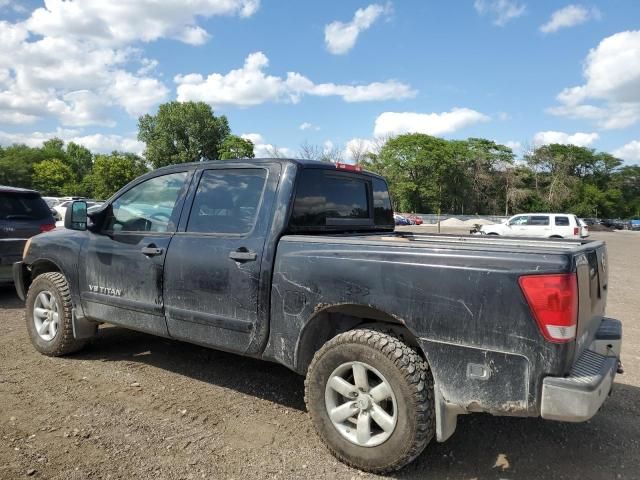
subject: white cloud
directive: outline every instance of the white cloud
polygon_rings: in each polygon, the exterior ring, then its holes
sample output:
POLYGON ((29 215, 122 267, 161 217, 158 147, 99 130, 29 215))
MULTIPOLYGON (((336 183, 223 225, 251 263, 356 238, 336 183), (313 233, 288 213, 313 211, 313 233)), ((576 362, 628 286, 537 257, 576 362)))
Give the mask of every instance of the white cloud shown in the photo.
POLYGON ((323 152, 326 153, 330 152, 334 149, 334 145, 333 141, 329 140, 325 140, 325 141, 323 144, 323 152))
POLYGON ((486 14, 492 16, 494 19, 493 23, 498 26, 503 26, 513 19, 522 16, 526 10, 526 5, 512 0, 474 0, 474 7, 481 16, 486 14))
POLYGON ((367 153, 374 153, 378 152, 382 144, 383 143, 374 139, 360 138, 356 137, 349 140, 345 145, 343 153, 344 158, 349 161, 357 161, 362 160, 362 157, 367 153))
POLYGON ((467 108, 453 108, 450 112, 434 113, 394 112, 384 112, 375 119, 374 135, 378 137, 408 133, 423 133, 436 136, 450 133, 470 125, 491 120, 488 116, 474 110, 467 108))
POLYGON ((613 155, 621 159, 631 162, 640 162, 640 140, 634 140, 611 152, 613 155))
POLYGON ((571 4, 554 12, 548 22, 544 24, 540 27, 540 31, 544 33, 552 33, 564 28, 572 27, 586 22, 591 19, 600 19, 600 13, 598 9, 594 7, 590 9, 580 5, 571 4))
POLYGON ((603 129, 625 128, 640 121, 640 30, 617 33, 602 40, 598 46, 590 51, 586 59, 583 72, 586 82, 582 85, 566 88, 556 96, 561 105, 547 109, 550 114, 573 118, 594 120, 603 129))
POLYGON ((258 133, 246 133, 241 135, 242 138, 249 140, 254 144, 254 154, 256 158, 286 157, 290 157, 294 156, 292 150, 286 147, 279 147, 265 141, 264 137, 258 133))
POLYGON ((523 147, 521 142, 517 141, 507 141, 504 145, 510 148, 513 152, 513 153, 517 155, 521 153, 523 147))
POLYGON ((379 101, 383 100, 413 98, 417 92, 411 89, 408 85, 392 80, 361 85, 343 85, 331 83, 316 84, 301 74, 289 71, 285 77, 267 75, 264 71, 270 62, 263 52, 254 52, 247 56, 243 66, 225 74, 213 73, 205 77, 196 73, 175 76, 174 80, 177 84, 177 97, 179 101, 204 101, 215 106, 234 105, 243 107, 256 105, 271 101, 288 101, 296 103, 305 95, 320 96, 338 96, 347 102, 379 101))
POLYGON ((148 111, 155 105, 163 101, 168 95, 169 91, 161 82, 154 78, 144 77, 139 77, 128 72, 122 71, 118 71, 113 74, 112 83, 108 88, 107 91, 117 103, 118 102, 131 116, 139 116, 148 111))
POLYGON ((45 0, 43 6, 32 11, 24 21, 14 22, 0 21, 0 117, 4 123, 23 124, 43 119, 55 119, 65 126, 84 126, 91 125, 112 126, 119 107, 134 117, 147 112, 168 97, 169 90, 153 73, 157 65, 157 60, 143 57, 141 50, 132 46, 140 42, 149 42, 164 38, 172 38, 193 45, 199 45, 207 41, 211 35, 196 23, 198 19, 221 15, 246 17, 252 15, 259 7, 259 0, 162 0, 140 0, 128 2, 108 2, 89 0, 45 0))
POLYGON ((391 10, 391 4, 387 3, 386 5, 372 4, 365 8, 357 9, 351 22, 346 22, 335 21, 325 26, 325 44, 328 51, 333 54, 345 54, 354 47, 360 33, 370 28, 376 20, 385 14, 389 14, 391 10))
POLYGON ((35 10, 27 21, 28 30, 40 35, 52 37, 72 37, 102 44, 119 46, 138 41, 148 42, 163 38, 173 38, 190 44, 199 45, 208 39, 209 34, 195 23, 197 18, 227 15, 251 16, 259 7, 259 0, 192 0, 188 1, 172 0, 164 0, 160 3, 154 0, 141 0, 112 3, 107 1, 83 0, 64 1, 60 0, 45 0, 44 6, 35 10))
POLYGON ((543 131, 535 133, 533 143, 537 146, 551 144, 570 144, 583 147, 587 147, 597 140, 599 139, 599 134, 594 132, 592 133, 577 132, 573 134, 557 131, 543 131))
POLYGON ((298 128, 301 130, 308 130, 310 129, 319 130, 319 127, 313 125, 312 123, 308 122, 304 122, 300 124, 298 128))
POLYGON ((17 13, 22 13, 26 11, 25 7, 19 3, 15 0, 0 0, 0 10, 4 9, 8 7, 12 10, 17 13))
POLYGON ((0 131, 0 144, 8 145, 16 143, 21 144, 25 144, 32 147, 40 147, 43 142, 55 137, 62 139, 67 143, 72 142, 82 145, 94 152, 109 153, 114 150, 124 151, 142 154, 144 148, 144 144, 136 139, 135 136, 107 135, 99 133, 93 134, 82 134, 82 130, 72 129, 57 128, 56 130, 48 132, 11 133, 0 131))

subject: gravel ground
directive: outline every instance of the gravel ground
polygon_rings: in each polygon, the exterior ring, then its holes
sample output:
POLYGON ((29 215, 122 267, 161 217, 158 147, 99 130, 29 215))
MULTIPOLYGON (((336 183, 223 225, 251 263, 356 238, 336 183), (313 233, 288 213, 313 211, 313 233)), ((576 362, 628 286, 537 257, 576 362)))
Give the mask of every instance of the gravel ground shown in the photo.
MULTIPOLYGON (((71 479, 312 478, 378 478, 341 465, 322 447, 303 408, 303 378, 279 366, 113 327, 101 328, 98 339, 81 353, 65 358, 49 358, 36 353, 27 339, 23 307, 11 289, 0 289, 0 479, 31 478, 71 479)), ((640 235, 631 232, 596 233, 591 236, 608 241, 610 272, 608 314, 624 321, 623 359, 627 373, 617 377, 613 394, 593 421, 582 424, 565 424, 534 419, 502 418, 477 414, 460 417, 456 434, 444 444, 432 443, 417 461, 392 477, 397 478, 470 479, 640 479, 640 328, 637 321, 640 308, 640 235)), ((416 227, 429 232, 430 227, 416 227)))

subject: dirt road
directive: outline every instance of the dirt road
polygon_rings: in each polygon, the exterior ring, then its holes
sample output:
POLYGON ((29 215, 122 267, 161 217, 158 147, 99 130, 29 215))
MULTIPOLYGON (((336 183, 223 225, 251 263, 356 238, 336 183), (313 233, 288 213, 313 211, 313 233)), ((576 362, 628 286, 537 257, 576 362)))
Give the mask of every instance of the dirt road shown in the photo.
MULTIPOLYGON (((113 327, 100 329, 99 338, 83 352, 66 358, 48 358, 36 353, 27 340, 22 306, 11 289, 0 289, 0 479, 38 478, 69 479, 326 478, 377 478, 340 465, 320 444, 303 407, 303 379, 283 367, 113 327)), ((500 418, 483 415, 460 416, 457 433, 445 444, 432 443, 415 463, 393 476, 397 478, 468 479, 640 479, 640 235, 620 232, 593 234, 609 244, 610 282, 608 314, 624 321, 623 359, 627 373, 617 377, 613 395, 594 419, 586 424, 563 424, 534 419, 500 418)))

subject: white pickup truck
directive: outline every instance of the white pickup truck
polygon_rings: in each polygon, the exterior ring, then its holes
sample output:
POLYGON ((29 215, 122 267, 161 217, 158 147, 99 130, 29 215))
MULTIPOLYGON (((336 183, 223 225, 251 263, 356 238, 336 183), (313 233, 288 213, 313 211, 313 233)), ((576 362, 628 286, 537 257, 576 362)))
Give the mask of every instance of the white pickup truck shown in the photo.
POLYGON ((480 234, 511 236, 541 237, 548 238, 568 238, 579 239, 589 236, 588 228, 585 223, 576 216, 572 214, 560 213, 532 213, 515 215, 502 223, 482 226, 480 230, 480 234))

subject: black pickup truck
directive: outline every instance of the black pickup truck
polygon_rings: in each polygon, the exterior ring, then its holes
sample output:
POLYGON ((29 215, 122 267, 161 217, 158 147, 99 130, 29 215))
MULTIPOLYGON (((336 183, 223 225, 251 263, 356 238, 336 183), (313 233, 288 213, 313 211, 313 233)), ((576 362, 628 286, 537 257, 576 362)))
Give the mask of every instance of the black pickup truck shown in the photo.
POLYGON ((418 456, 432 438, 442 442, 453 434, 459 414, 478 412, 576 422, 590 419, 608 397, 620 362, 621 322, 604 316, 608 285, 607 252, 602 241, 490 238, 475 236, 431 235, 394 231, 393 213, 385 179, 352 166, 279 159, 186 163, 156 170, 126 185, 100 208, 87 213, 85 203, 77 200, 67 211, 66 228, 33 237, 25 248, 24 259, 13 266, 14 283, 21 298, 26 299, 26 325, 34 347, 45 355, 64 355, 78 350, 96 334, 99 323, 108 323, 280 363, 306 376, 305 399, 311 419, 322 441, 340 460, 366 471, 383 472, 400 468, 418 456))

